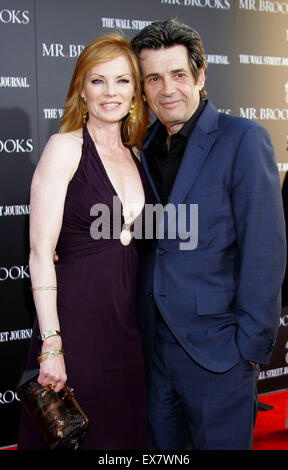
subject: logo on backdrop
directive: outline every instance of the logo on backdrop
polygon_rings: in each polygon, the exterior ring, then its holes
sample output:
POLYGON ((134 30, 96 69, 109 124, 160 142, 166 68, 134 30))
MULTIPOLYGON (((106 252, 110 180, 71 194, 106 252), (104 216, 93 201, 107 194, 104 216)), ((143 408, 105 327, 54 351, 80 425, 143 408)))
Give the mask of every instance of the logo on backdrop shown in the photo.
MULTIPOLYGON (((260 372, 260 375, 259 380, 272 379, 283 376, 288 375, 288 366, 282 366, 284 367, 280 367, 272 369, 265 370, 260 372)), ((288 317, 287 310, 288 309, 284 308, 280 317, 280 322, 279 326, 282 327, 288 327, 288 317)), ((288 341, 285 340, 283 353, 284 355, 284 359, 286 364, 288 364, 288 341)))
POLYGON ((5 216, 14 216, 29 215, 30 213, 30 205, 28 204, 24 204, 20 205, 8 205, 0 206, 0 217, 5 216))
POLYGON ((232 109, 230 108, 218 108, 218 112, 222 113, 223 114, 232 114, 232 109))
POLYGON ((7 24, 28 24, 30 20, 29 17, 29 11, 27 10, 15 10, 4 9, 0 10, 0 23, 7 24))
POLYGON ((280 13, 281 14, 288 14, 288 4, 287 2, 266 0, 239 0, 239 9, 242 10, 262 12, 276 14, 280 13))
POLYGON ((278 326, 283 327, 288 327, 288 314, 285 314, 281 316, 280 319, 280 325, 278 326))
POLYGON ((27 80, 27 77, 7 77, 1 76, 0 79, 0 87, 7 88, 13 88, 17 87, 22 88, 28 88, 31 86, 30 85, 27 80))
POLYGON ((28 265, 17 266, 7 267, 0 267, 0 281, 13 280, 25 279, 30 278, 30 276, 28 270, 29 270, 28 265))
POLYGON ((77 45, 73 44, 69 44, 53 43, 50 44, 42 43, 42 56, 45 57, 73 58, 78 57, 85 46, 77 44, 77 45))
POLYGON ((34 331, 30 328, 28 329, 21 329, 17 330, 7 331, 0 332, 0 343, 23 340, 30 339, 32 336, 32 331, 34 331))
POLYGON ((267 56, 251 55, 245 54, 239 54, 239 60, 240 64, 256 65, 277 66, 279 67, 284 66, 288 66, 288 59, 287 57, 267 56))
POLYGON ((282 109, 278 108, 260 108, 258 111, 256 108, 250 107, 244 108, 240 107, 240 116, 248 119, 257 120, 262 120, 283 121, 287 121, 288 119, 288 109, 286 108, 282 109))
MULTIPOLYGON (((246 118, 254 120, 261 120, 284 121, 288 121, 288 108, 266 108, 262 107, 258 109, 251 107, 244 108, 240 106, 240 116, 246 118)), ((284 85, 284 94, 286 103, 288 104, 288 81, 284 85)))
POLYGON ((8 139, 6 140, 0 140, 0 153, 14 154, 15 153, 31 153, 33 150, 33 140, 31 139, 8 139))
POLYGON ((230 0, 160 0, 161 4, 170 5, 188 6, 193 7, 206 8, 217 9, 226 10, 230 9, 231 5, 230 4, 230 0))
POLYGON ((44 119, 60 119, 63 115, 64 109, 62 108, 45 108, 43 109, 44 119))
MULTIPOLYGON (((257 121, 288 121, 288 108, 262 108, 257 109, 253 107, 249 107, 245 108, 240 106, 240 116, 249 119, 257 121)), ((277 162, 278 172, 288 172, 288 162, 277 162)), ((288 145, 286 149, 288 149, 288 145)))
MULTIPOLYGON (((286 367, 281 367, 273 369, 262 371, 261 371, 259 376, 259 380, 269 379, 273 379, 277 377, 282 377, 280 376, 288 375, 288 366, 284 366, 286 367)), ((288 363, 288 357, 287 359, 288 354, 287 352, 285 359, 285 362, 288 363)), ((287 343, 286 347, 286 349, 288 345, 287 343)))
POLYGON ((129 30, 140 30, 151 23, 151 21, 142 20, 118 18, 108 18, 104 17, 102 18, 101 19, 103 28, 119 28, 129 30))
POLYGON ((0 405, 10 404, 14 402, 16 399, 16 401, 20 401, 17 395, 17 393, 11 390, 6 390, 6 391, 2 393, 0 391, 0 405))
POLYGON ((230 63, 230 61, 227 55, 219 55, 210 54, 206 55, 207 62, 208 64, 223 65, 229 65, 230 63))

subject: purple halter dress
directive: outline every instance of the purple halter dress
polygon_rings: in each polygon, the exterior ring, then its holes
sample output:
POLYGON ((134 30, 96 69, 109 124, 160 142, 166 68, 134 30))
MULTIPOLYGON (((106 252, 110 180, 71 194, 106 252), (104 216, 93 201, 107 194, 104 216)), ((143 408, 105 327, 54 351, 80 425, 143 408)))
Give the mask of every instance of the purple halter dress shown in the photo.
MULTIPOLYGON (((58 311, 68 379, 67 384, 74 388, 76 397, 89 418, 90 426, 85 438, 83 450, 95 449, 116 450, 147 449, 146 386, 141 342, 136 320, 136 285, 138 270, 138 242, 133 238, 129 245, 123 246, 119 239, 91 238, 90 229, 95 217, 90 215, 91 206, 100 202, 110 208, 112 214, 113 200, 117 195, 107 174, 88 130, 84 125, 82 154, 78 168, 68 186, 64 210, 63 223, 57 247, 59 261, 56 265, 58 291, 57 296, 58 311)), ((19 449, 46 449, 45 445, 26 414, 22 412, 18 443, 19 449)), ((36 321, 30 346, 27 369, 37 368, 36 358, 39 353, 37 338, 39 333, 38 326, 36 321)), ((140 175, 147 204, 151 197, 150 190, 141 165, 135 155, 131 153, 140 175)), ((107 222, 113 232, 112 217, 107 222)), ((119 218, 124 223, 121 206, 119 218)))

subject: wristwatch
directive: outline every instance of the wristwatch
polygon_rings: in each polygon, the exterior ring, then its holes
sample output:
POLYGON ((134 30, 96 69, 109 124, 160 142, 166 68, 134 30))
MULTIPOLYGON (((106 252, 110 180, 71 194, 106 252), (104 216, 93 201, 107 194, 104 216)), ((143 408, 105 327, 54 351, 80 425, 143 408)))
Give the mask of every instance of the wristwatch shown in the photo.
POLYGON ((56 336, 59 335, 60 337, 60 331, 56 330, 48 330, 46 331, 38 337, 41 342, 42 340, 42 342, 46 339, 52 336, 56 336))

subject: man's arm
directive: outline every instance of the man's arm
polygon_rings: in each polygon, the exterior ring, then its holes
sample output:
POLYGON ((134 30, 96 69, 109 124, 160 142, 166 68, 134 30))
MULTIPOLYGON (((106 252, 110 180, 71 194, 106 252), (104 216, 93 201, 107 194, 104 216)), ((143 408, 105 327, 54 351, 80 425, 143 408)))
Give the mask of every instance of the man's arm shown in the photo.
POLYGON ((281 287, 286 265, 286 249, 285 226, 278 168, 274 157, 272 145, 268 134, 264 128, 251 123, 241 140, 234 164, 232 188, 232 200, 238 241, 240 249, 240 266, 238 292, 235 306, 238 325, 237 336, 237 341, 240 352, 247 360, 264 364, 268 364, 276 339, 281 306, 281 287))

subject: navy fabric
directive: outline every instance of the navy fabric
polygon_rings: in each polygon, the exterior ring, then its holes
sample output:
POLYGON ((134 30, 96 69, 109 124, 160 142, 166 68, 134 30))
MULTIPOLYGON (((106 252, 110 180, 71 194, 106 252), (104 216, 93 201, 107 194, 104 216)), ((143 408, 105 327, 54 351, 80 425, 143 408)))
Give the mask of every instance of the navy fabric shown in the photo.
MULTIPOLYGON (((149 390, 150 449, 183 449, 188 435, 194 449, 250 449, 255 410, 255 396, 258 365, 254 370, 249 361, 268 365, 276 339, 281 307, 280 291, 286 264, 285 227, 278 169, 268 133, 262 126, 246 119, 219 113, 208 101, 189 138, 168 202, 176 207, 176 217, 180 218, 180 204, 186 209, 187 241, 177 231, 175 239, 169 237, 170 217, 163 217, 164 236, 155 241, 154 246, 147 246, 141 259, 138 289, 138 319, 142 337, 149 390), (191 205, 197 205, 198 215, 195 227, 195 213, 190 211, 191 205), (154 318, 157 310, 163 318, 162 322, 154 318)), ((142 149, 142 163, 156 198, 161 202, 146 159, 146 152, 160 125, 157 121, 151 128, 142 149)))
POLYGON ((194 450, 247 450, 251 448, 253 427, 256 418, 257 406, 257 390, 256 386, 259 373, 259 366, 253 367, 247 360, 240 358, 237 364, 227 372, 217 373, 205 369, 191 359, 170 331, 164 322, 156 321, 156 342, 151 384, 149 391, 149 421, 150 449, 172 449, 179 450, 187 448, 194 450))
MULTIPOLYGON (((269 136, 263 127, 249 120, 219 113, 208 101, 190 137, 169 198, 169 204, 186 206, 188 228, 195 222, 190 216, 190 204, 197 204, 198 209, 197 246, 192 249, 180 249, 180 243, 186 244, 178 235, 173 239, 169 239, 169 223, 167 216, 164 221, 164 236, 145 252, 141 260, 141 274, 138 287, 138 318, 142 333, 148 376, 153 358, 154 305, 155 301, 169 327, 187 353, 205 368, 215 372, 226 372, 239 361, 240 355, 250 361, 265 364, 269 362, 277 334, 281 305, 281 288, 286 262, 285 223, 278 170, 269 136)), ((148 178, 158 200, 158 195, 145 158, 145 151, 157 130, 157 122, 152 128, 143 147, 142 162, 148 178)))

